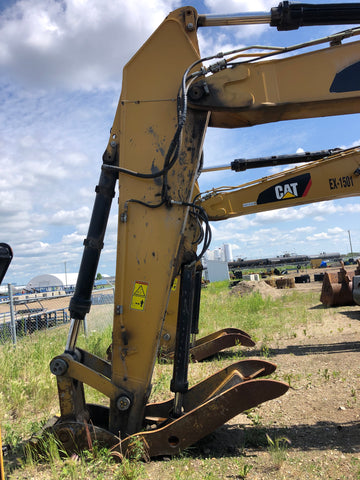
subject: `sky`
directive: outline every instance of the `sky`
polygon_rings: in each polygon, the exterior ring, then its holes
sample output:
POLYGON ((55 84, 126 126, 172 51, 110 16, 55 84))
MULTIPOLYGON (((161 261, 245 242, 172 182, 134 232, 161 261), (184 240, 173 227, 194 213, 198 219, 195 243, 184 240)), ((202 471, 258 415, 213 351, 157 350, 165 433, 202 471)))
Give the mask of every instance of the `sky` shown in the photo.
MULTIPOLYGON (((201 13, 267 12, 278 3, 265 0, 209 0, 189 2, 177 0, 62 0, 0 0, 0 241, 12 245, 14 258, 3 283, 25 284, 35 276, 44 273, 78 272, 89 223, 104 150, 107 144, 120 93, 123 67, 171 10, 190 3, 201 13)), ((350 252, 349 230, 354 251, 360 251, 358 214, 360 210, 359 200, 355 197, 244 216, 212 224, 213 240, 210 249, 214 249, 226 243, 230 244, 235 258, 253 258, 277 256, 286 253, 315 255, 321 252, 350 252)), ((360 143, 359 115, 282 122, 236 130, 208 129, 204 147, 205 166, 229 164, 234 158, 249 158, 356 145, 360 143)), ((205 55, 253 44, 286 46, 325 36, 345 27, 307 27, 291 32, 280 32, 266 25, 243 25, 238 27, 204 28, 198 31, 201 53, 205 55)), ((202 190, 223 185, 237 185, 275 172, 274 167, 239 173, 227 171, 201 174, 199 182, 202 190)), ((115 273, 117 214, 116 202, 113 203, 98 272, 110 275, 115 273)))

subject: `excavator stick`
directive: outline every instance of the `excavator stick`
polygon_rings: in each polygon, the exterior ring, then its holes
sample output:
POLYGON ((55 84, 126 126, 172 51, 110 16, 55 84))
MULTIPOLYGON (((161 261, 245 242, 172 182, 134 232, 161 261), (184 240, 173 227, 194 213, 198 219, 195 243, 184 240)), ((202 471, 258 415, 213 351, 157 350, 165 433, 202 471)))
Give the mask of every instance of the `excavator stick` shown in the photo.
MULTIPOLYGON (((263 62, 260 57, 233 64, 233 51, 219 61, 219 55, 200 59, 196 28, 214 20, 199 16, 193 7, 185 7, 172 12, 125 66, 123 72, 122 91, 103 162, 92 215, 74 295, 70 303, 71 324, 64 353, 54 358, 50 365, 51 372, 56 376, 61 415, 51 427, 67 451, 88 448, 94 439, 110 448, 120 444, 122 452, 129 452, 138 439, 142 440, 150 457, 176 453, 193 444, 239 413, 287 392, 288 384, 260 377, 273 373, 276 365, 260 360, 237 362, 189 389, 188 373, 192 334, 196 333, 199 297, 196 267, 210 244, 211 236, 209 222, 212 214, 195 199, 196 180, 201 170, 203 144, 207 127, 235 128, 289 119, 360 112, 359 85, 343 80, 355 78, 360 59, 359 41, 341 45, 341 39, 360 33, 356 29, 332 39, 330 48, 263 62), (119 212, 111 363, 76 346, 80 326, 91 306, 91 294, 117 179, 120 187, 118 200, 119 212), (173 376, 169 387, 174 397, 157 405, 149 403, 152 378, 165 319, 170 312, 176 319, 173 376), (108 399, 108 406, 87 404, 84 385, 94 388, 108 399), (174 279, 180 274, 181 278, 177 302, 170 308, 169 300, 174 279), (216 59, 215 64, 205 67, 210 61, 216 59)), ((272 23, 283 29, 294 26, 287 9, 288 2, 284 2, 286 16, 282 6, 271 12, 272 23)), ((351 185, 360 172, 358 163, 348 178, 351 185)), ((219 219, 228 213, 222 211, 211 219, 219 219)), ((240 331, 244 342, 250 342, 249 336, 240 331)), ((360 15, 350 14, 351 20, 358 22, 360 15)), ((237 332, 225 329, 225 337, 237 332)), ((220 339, 211 338, 209 343, 224 342, 220 339)), ((287 52, 278 49, 273 55, 287 52)))

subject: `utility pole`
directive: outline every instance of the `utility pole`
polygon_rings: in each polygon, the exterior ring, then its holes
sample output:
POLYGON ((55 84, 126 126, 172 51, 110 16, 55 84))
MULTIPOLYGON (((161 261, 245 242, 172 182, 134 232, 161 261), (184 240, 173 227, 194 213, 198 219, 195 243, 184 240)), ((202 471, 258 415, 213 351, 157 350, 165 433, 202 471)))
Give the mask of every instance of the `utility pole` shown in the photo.
POLYGON ((67 274, 66 261, 64 262, 65 268, 65 286, 67 286, 67 274))
POLYGON ((350 230, 348 230, 348 232, 350 247, 351 255, 353 255, 353 251, 352 246, 351 237, 350 230))

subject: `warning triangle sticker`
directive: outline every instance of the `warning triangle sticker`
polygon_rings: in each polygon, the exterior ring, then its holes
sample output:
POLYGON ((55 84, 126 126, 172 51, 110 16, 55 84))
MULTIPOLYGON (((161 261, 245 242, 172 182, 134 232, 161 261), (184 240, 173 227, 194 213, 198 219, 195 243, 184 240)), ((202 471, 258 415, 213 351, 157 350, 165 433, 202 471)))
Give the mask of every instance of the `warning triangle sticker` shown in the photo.
POLYGON ((135 290, 134 291, 133 295, 140 296, 141 296, 145 297, 146 295, 142 285, 139 285, 137 289, 135 290))

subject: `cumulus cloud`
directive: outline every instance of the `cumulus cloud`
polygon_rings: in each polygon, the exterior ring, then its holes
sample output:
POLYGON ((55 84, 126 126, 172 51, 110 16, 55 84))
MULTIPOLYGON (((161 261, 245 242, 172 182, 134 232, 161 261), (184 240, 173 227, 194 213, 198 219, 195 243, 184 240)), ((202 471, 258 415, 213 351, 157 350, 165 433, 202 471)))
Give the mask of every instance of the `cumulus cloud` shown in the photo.
POLYGON ((0 26, 0 72, 9 78, 42 88, 50 85, 71 88, 83 88, 87 89, 102 88, 113 84, 120 85, 122 66, 140 46, 171 10, 180 3, 175 0, 138 0, 134 2, 119 0, 104 3, 93 0, 82 1, 72 0, 18 0, 3 11, 0 26))
MULTIPOLYGON (((14 280, 25 282, 36 273, 60 271, 64 261, 68 262, 68 271, 77 271, 95 197, 94 188, 99 178, 102 154, 107 143, 121 88, 122 70, 125 64, 171 10, 187 3, 179 0, 138 0, 132 3, 121 0, 11 0, 0 3, 0 126, 0 222, 1 240, 13 245, 15 255, 10 272, 14 280)), ((356 220, 360 206, 355 200, 345 200, 244 216, 223 222, 213 222, 213 247, 229 242, 242 256, 275 255, 292 247, 325 250, 344 235, 349 228, 354 229, 354 244, 356 237, 356 220)), ((229 164, 235 158, 249 158, 292 152, 301 147, 305 150, 317 150, 320 137, 332 144, 359 144, 352 139, 358 138, 357 122, 341 122, 342 128, 329 128, 330 122, 325 120, 327 127, 322 131, 315 123, 308 126, 294 122, 235 130, 209 129, 204 148, 206 165, 229 164), (334 137, 344 132, 350 136, 340 141, 334 137)), ((203 52, 213 53, 258 41, 259 37, 269 39, 270 28, 264 25, 199 29, 200 44, 203 52)), ((199 13, 226 13, 256 11, 268 11, 275 3, 268 1, 205 0, 205 4, 197 2, 199 13)), ((200 176, 201 189, 249 182, 269 173, 269 168, 261 171, 236 173, 227 171, 200 176)), ((115 269, 116 237, 118 217, 115 200, 109 221, 99 268, 101 272, 113 274, 115 269)))

